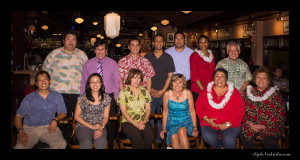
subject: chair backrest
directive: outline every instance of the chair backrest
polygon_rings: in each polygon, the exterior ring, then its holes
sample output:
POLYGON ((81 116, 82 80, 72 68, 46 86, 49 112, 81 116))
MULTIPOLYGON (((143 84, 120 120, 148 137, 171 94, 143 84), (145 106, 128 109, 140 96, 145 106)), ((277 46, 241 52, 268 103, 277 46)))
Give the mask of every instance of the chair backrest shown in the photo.
POLYGON ((13 77, 12 82, 12 86, 11 90, 12 94, 24 94, 24 86, 25 84, 29 84, 30 82, 30 75, 28 74, 14 74, 13 77))

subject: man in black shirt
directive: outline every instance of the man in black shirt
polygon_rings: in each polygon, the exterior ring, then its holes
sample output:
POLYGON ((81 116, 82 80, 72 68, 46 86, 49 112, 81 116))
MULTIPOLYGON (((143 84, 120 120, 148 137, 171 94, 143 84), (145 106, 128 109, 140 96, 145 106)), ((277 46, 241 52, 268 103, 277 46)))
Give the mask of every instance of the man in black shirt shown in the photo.
MULTIPOLYGON (((145 59, 146 57, 151 63, 153 67, 155 72, 155 76, 151 77, 152 84, 151 87, 150 94, 152 98, 151 109, 151 113, 161 113, 162 111, 162 96, 164 93, 169 87, 170 79, 173 74, 175 70, 175 68, 173 60, 171 56, 165 52, 164 52, 163 48, 165 44, 163 35, 159 34, 158 34, 154 36, 154 44, 155 50, 145 55, 145 59)), ((157 120, 157 136, 155 142, 159 144, 159 146, 160 146, 162 142, 160 138, 160 133, 162 124, 161 120, 157 120)), ((150 122, 154 129, 154 122, 151 118, 150 122)))

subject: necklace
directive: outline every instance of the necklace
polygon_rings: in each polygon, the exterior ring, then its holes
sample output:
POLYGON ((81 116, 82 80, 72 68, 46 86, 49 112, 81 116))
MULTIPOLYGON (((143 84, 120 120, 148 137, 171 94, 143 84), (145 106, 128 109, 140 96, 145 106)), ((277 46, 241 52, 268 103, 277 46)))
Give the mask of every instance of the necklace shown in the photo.
POLYGON ((230 99, 234 89, 233 84, 231 82, 227 82, 228 86, 228 91, 225 95, 225 96, 222 101, 218 104, 213 101, 213 97, 211 93, 212 91, 212 87, 214 83, 214 81, 213 81, 209 83, 207 87, 207 93, 208 101, 211 106, 216 109, 220 109, 219 110, 223 108, 230 99))
POLYGON ((209 57, 205 56, 205 54, 200 50, 196 50, 198 49, 194 50, 199 54, 199 56, 203 58, 203 60, 209 63, 212 62, 213 58, 213 55, 212 52, 209 50, 206 51, 209 53, 209 57))
MULTIPOLYGON (((176 97, 177 102, 178 101, 180 97, 181 96, 176 95, 174 91, 172 90, 173 93, 176 97)), ((182 90, 181 93, 179 95, 183 94, 182 93, 182 90)))
POLYGON ((278 91, 278 87, 277 86, 273 87, 270 88, 262 97, 256 96, 254 96, 251 92, 253 87, 250 85, 248 85, 247 88, 247 97, 251 100, 255 102, 256 102, 260 101, 259 102, 267 100, 277 89, 278 91))

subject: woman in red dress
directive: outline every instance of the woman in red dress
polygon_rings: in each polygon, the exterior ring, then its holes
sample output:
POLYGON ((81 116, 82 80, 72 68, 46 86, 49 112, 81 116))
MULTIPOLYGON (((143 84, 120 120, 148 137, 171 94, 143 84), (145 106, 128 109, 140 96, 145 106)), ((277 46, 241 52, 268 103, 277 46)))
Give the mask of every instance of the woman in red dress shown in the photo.
MULTIPOLYGON (((197 102, 196 101, 202 90, 204 90, 209 82, 213 81, 213 73, 215 69, 215 62, 213 53, 208 49, 209 45, 209 40, 207 36, 203 35, 200 35, 198 39, 199 46, 200 50, 196 49, 194 53, 190 56, 190 61, 191 81, 191 85, 190 89, 193 95, 194 102, 197 102)), ((200 128, 199 119, 197 116, 197 125, 198 131, 200 134, 200 128)))
POLYGON ((242 125, 240 138, 245 149, 256 149, 253 141, 257 136, 261 136, 262 143, 265 149, 280 149, 278 142, 278 138, 282 135, 284 131, 285 113, 285 108, 284 101, 277 87, 270 87, 271 77, 269 71, 266 67, 261 67, 254 72, 253 76, 253 80, 257 86, 253 88, 251 85, 248 85, 246 90, 243 96, 245 103, 245 115, 242 121, 242 125))

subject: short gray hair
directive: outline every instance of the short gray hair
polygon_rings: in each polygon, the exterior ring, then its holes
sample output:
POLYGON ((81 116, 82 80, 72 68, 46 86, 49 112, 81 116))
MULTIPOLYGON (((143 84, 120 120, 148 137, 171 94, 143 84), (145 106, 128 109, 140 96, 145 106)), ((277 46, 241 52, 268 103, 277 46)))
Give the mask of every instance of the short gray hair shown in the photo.
POLYGON ((239 51, 240 51, 240 47, 238 43, 234 42, 230 42, 229 44, 228 42, 226 49, 227 47, 227 53, 229 49, 230 44, 231 45, 236 45, 238 50, 239 51))

